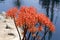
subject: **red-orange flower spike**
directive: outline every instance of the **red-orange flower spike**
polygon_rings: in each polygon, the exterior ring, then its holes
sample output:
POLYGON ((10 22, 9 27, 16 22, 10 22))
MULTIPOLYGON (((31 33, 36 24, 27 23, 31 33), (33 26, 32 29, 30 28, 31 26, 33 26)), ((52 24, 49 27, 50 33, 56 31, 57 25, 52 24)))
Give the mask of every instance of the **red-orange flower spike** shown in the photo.
POLYGON ((22 6, 19 11, 20 12, 27 12, 28 8, 27 6, 22 6))
POLYGON ((52 26, 48 29, 52 32, 56 31, 55 30, 55 29, 54 25, 49 25, 52 26))
POLYGON ((37 11, 35 7, 30 6, 29 8, 30 14, 34 15, 35 13, 36 15, 37 11))
POLYGON ((16 22, 17 26, 23 26, 24 24, 24 20, 21 16, 20 18, 17 18, 16 22))
POLYGON ((52 26, 51 30, 55 30, 54 26, 51 25, 53 25, 51 21, 49 21, 51 20, 47 18, 49 17, 47 17, 43 14, 39 14, 39 19, 38 19, 40 23, 41 23, 49 28, 52 26))
POLYGON ((42 25, 41 27, 40 25, 37 29, 38 31, 42 31, 43 29, 42 25))
POLYGON ((33 33, 37 31, 37 28, 36 27, 32 27, 28 29, 29 31, 33 33))
POLYGON ((7 12, 6 16, 14 18, 12 17, 16 17, 16 12, 17 14, 18 10, 15 6, 14 8, 9 9, 7 12))

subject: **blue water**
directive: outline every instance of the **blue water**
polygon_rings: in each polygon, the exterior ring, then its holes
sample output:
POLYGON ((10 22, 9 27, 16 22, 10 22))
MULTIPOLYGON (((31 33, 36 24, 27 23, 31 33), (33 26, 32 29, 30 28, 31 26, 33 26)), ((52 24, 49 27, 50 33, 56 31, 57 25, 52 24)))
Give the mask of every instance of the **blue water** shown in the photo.
MULTIPOLYGON (((60 5, 58 6, 55 5, 54 8, 54 21, 53 22, 56 28, 56 31, 54 32, 51 40, 60 40, 60 5), (55 23, 56 20, 56 25, 55 23), (57 15, 57 19, 56 17, 57 15)), ((33 7, 37 8, 38 12, 41 12, 46 14, 46 10, 43 8, 42 7, 41 2, 39 5, 39 0, 20 0, 21 4, 21 6, 35 6, 33 7)), ((6 0, 1 2, 0 3, 0 12, 5 11, 6 11, 10 8, 14 7, 16 5, 14 4, 16 0, 6 0)), ((49 11, 49 13, 50 13, 50 12, 49 11)))

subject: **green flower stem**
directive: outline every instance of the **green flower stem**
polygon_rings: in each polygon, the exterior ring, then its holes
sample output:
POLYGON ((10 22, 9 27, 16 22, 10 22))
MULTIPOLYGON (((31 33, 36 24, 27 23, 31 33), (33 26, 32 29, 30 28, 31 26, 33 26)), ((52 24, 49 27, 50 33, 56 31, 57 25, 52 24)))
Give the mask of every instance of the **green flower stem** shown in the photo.
POLYGON ((15 18, 14 19, 15 26, 19 36, 19 39, 21 40, 20 32, 19 31, 16 25, 15 18))
POLYGON ((24 29, 24 35, 22 40, 28 40, 26 38, 27 28, 25 24, 24 29))

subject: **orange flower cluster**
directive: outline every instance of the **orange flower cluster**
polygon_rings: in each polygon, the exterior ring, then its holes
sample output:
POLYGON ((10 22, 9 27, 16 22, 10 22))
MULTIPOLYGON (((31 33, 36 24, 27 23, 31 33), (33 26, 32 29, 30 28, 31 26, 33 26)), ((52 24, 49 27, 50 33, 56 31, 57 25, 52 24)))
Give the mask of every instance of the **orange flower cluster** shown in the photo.
POLYGON ((32 6, 30 7, 22 6, 24 7, 21 7, 19 11, 18 11, 16 7, 12 9, 8 10, 7 15, 8 16, 12 17, 16 17, 15 22, 16 20, 16 25, 21 27, 25 25, 26 25, 26 26, 30 32, 42 31, 43 27, 41 26, 40 26, 37 28, 34 26, 38 23, 40 23, 48 27, 50 31, 54 32, 55 30, 55 28, 53 24, 50 20, 49 18, 48 20, 48 16, 47 18, 43 13, 37 14, 37 10, 33 7, 32 6), (18 13, 17 18, 16 15, 17 11, 18 13))
POLYGON ((9 17, 13 18, 16 17, 16 12, 17 14, 18 10, 15 6, 14 8, 11 8, 11 9, 7 11, 6 16, 9 17))
POLYGON ((50 31, 54 32, 55 30, 55 28, 53 24, 50 20, 51 19, 47 19, 49 18, 47 17, 43 14, 39 14, 38 21, 42 24, 44 25, 50 29, 50 31))
POLYGON ((36 8, 31 7, 27 8, 29 7, 21 7, 20 11, 19 9, 18 18, 16 20, 16 24, 17 26, 21 26, 26 25, 29 31, 32 32, 36 32, 38 30, 36 29, 38 28, 34 27, 37 22, 38 22, 38 20, 37 16, 38 18, 37 13, 35 9, 36 8), (32 31, 33 30, 35 31, 32 31))
POLYGON ((37 30, 40 31, 44 30, 43 29, 42 26, 39 26, 37 30))

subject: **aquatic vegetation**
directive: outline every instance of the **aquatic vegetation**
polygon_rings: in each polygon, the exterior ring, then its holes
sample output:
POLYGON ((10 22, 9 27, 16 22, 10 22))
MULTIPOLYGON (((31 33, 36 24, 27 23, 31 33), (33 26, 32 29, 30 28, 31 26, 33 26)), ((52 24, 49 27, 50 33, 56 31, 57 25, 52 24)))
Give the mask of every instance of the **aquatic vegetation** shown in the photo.
MULTIPOLYGON (((55 28, 53 24, 50 20, 46 15, 42 13, 38 13, 36 9, 37 8, 35 8, 31 6, 32 7, 22 6, 19 11, 16 7, 9 10, 7 12, 6 16, 9 17, 13 18, 14 20, 14 21, 16 28, 18 27, 22 27, 24 31, 24 35, 22 40, 27 40, 26 35, 27 31, 29 31, 32 35, 34 37, 41 39, 40 36, 36 36, 35 32, 39 32, 44 31, 44 27, 47 27, 49 29, 47 31, 51 30, 49 31, 54 32, 55 30, 55 28), (39 26, 38 27, 34 26, 38 23, 39 23, 39 26)), ((19 35, 19 32, 17 28, 18 33, 19 35)), ((28 40, 29 40, 29 39, 28 38, 28 40)))

